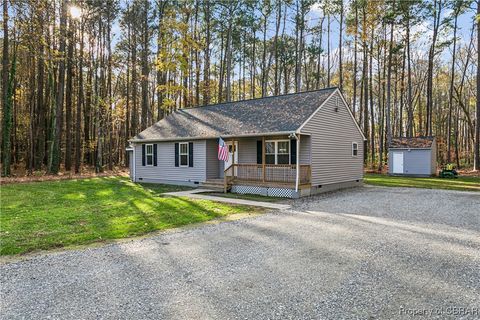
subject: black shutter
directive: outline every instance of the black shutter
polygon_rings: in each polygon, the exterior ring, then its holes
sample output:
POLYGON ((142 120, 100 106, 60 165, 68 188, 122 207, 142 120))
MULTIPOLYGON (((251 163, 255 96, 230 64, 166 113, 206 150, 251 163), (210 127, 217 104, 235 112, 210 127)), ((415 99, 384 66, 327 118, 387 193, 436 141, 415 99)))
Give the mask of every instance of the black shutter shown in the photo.
POLYGON ((193 167, 194 166, 193 159, 194 155, 193 157, 193 142, 189 142, 189 167, 193 167))
POLYGON ((293 140, 290 140, 290 164, 296 164, 297 154, 297 142, 295 139, 291 139, 293 140))
POLYGON ((146 162, 145 155, 145 148, 146 148, 145 144, 142 144, 142 166, 145 166, 146 165, 145 160, 146 162))
POLYGON ((175 143, 175 167, 179 167, 179 143, 175 143))
POLYGON ((257 164, 262 164, 263 157, 262 153, 263 143, 261 140, 257 140, 257 164))
POLYGON ((154 161, 153 165, 156 166, 157 166, 157 144, 154 144, 153 147, 153 158, 154 156, 153 163, 154 161))

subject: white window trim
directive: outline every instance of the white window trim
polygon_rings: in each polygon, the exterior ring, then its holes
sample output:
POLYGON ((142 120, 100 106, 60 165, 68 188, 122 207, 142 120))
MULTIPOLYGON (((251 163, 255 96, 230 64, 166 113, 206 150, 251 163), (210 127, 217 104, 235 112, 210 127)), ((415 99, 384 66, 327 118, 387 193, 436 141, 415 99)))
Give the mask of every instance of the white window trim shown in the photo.
MULTIPOLYGON (((278 154, 279 156, 278 149, 278 142, 288 142, 289 147, 288 158, 288 163, 290 166, 291 162, 291 140, 285 139, 281 139, 279 140, 265 140, 265 144, 269 142, 273 142, 274 144, 274 153, 275 165, 278 165, 278 154)), ((283 153, 280 155, 287 155, 287 153, 283 153)), ((266 150, 264 150, 265 154, 266 155, 267 155, 266 150)), ((272 153, 267 154, 270 155, 272 155, 272 153)))
POLYGON ((145 165, 148 166, 154 166, 154 148, 153 144, 146 144, 145 147, 145 165), (148 164, 148 156, 151 155, 152 157, 152 163, 150 164, 148 164), (148 153, 148 146, 151 146, 151 153, 148 153))
POLYGON ((358 157, 358 150, 359 152, 358 143, 356 142, 352 142, 351 153, 352 157, 358 157), (357 153, 355 156, 354 152, 354 145, 358 146, 357 147, 356 149, 357 153))
POLYGON ((178 154, 179 160, 178 158, 179 163, 179 167, 188 167, 189 165, 189 142, 182 142, 180 143, 179 144, 179 156, 178 154), (186 155, 187 157, 187 161, 186 165, 182 165, 181 161, 181 157, 182 155, 186 155), (181 149, 182 149, 181 145, 186 145, 186 153, 182 153, 181 149))

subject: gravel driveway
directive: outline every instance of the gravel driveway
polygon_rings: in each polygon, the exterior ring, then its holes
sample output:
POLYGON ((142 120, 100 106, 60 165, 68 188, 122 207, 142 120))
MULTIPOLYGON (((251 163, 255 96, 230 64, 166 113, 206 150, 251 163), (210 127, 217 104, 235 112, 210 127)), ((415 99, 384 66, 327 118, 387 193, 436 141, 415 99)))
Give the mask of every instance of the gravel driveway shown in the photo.
POLYGON ((339 319, 387 319, 412 317, 415 312, 420 318, 480 318, 480 194, 434 190, 364 187, 296 201, 292 210, 285 212, 273 212, 252 218, 205 226, 102 247, 37 256, 25 261, 0 265, 1 276, 0 319, 68 318, 73 319, 267 319, 339 319))

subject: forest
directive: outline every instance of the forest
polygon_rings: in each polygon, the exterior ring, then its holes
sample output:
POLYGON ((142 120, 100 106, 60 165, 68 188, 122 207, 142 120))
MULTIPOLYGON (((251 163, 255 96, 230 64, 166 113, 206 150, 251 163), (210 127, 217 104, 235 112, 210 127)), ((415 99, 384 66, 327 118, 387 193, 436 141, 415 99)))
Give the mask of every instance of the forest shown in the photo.
POLYGON ((2 176, 110 170, 129 164, 125 150, 134 135, 178 109, 332 87, 340 88, 366 137, 365 167, 380 171, 386 164, 387 148, 391 137, 430 135, 437 136, 439 163, 455 163, 460 168, 478 170, 480 166, 479 148, 480 134, 480 61, 480 0, 223 0, 3 0, 2 63, 1 154, 2 176))

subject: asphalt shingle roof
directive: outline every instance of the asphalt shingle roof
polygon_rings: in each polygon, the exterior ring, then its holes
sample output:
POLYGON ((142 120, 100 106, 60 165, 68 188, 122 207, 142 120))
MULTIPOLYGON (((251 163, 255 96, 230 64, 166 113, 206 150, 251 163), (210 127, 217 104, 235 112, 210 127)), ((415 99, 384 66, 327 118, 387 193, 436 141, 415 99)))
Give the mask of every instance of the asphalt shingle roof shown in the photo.
POLYGON ((196 138, 258 134, 294 131, 300 127, 323 102, 334 92, 337 88, 328 88, 319 90, 254 99, 178 110, 136 135, 132 140, 164 140, 184 138, 196 138))
POLYGON ((431 148, 434 140, 434 136, 421 136, 417 137, 398 137, 392 138, 391 145, 390 143, 390 148, 413 148, 411 149, 418 148, 431 148))

